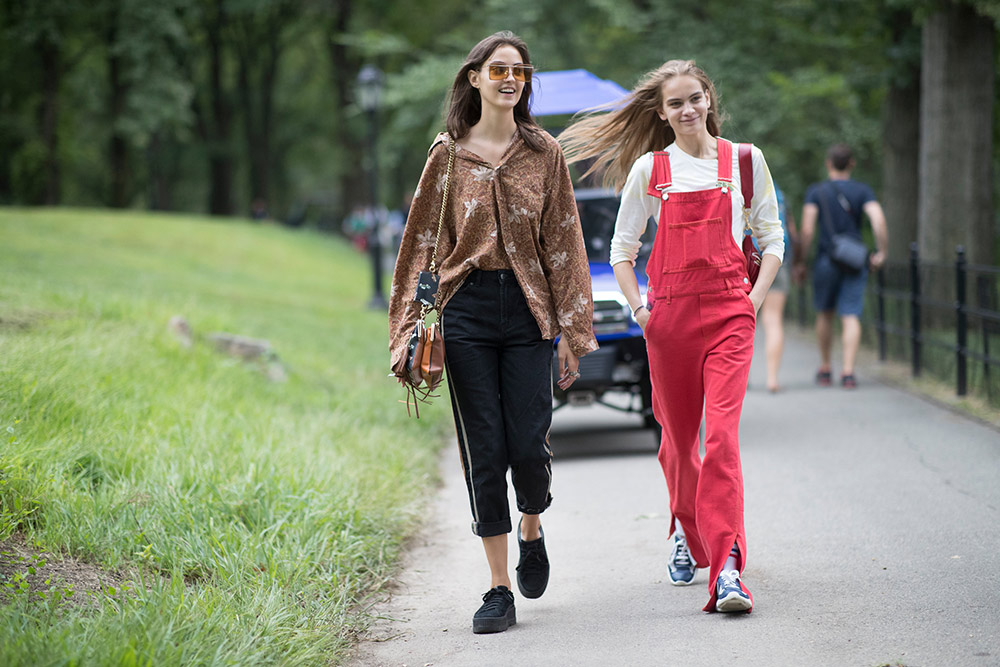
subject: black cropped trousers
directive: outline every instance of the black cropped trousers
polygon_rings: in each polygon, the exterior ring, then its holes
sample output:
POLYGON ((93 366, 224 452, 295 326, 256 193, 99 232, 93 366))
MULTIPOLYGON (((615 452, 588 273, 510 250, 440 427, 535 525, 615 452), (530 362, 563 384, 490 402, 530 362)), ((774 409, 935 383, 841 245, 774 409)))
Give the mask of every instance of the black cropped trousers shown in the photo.
POLYGON ((551 503, 551 451, 548 441, 552 412, 552 341, 541 338, 541 333, 512 271, 478 271, 473 271, 445 306, 442 316, 442 331, 445 339, 447 376, 463 470, 473 516, 472 533, 484 538, 512 531, 506 477, 509 468, 519 512, 540 515, 551 503))

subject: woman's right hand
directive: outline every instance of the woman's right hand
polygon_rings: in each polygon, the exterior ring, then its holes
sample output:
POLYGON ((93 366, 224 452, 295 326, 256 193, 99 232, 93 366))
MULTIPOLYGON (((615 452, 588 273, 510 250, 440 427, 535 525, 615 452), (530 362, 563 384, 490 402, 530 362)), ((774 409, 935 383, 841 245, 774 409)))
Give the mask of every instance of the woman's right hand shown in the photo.
POLYGON ((645 306, 642 306, 638 309, 637 309, 634 316, 641 329, 642 329, 645 334, 647 322, 651 316, 649 309, 645 306))

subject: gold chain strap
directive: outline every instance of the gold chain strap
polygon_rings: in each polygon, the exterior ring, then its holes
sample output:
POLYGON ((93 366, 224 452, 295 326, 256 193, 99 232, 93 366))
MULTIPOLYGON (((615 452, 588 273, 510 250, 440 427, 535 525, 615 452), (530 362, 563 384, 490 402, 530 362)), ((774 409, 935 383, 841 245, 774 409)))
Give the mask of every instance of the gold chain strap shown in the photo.
POLYGON ((436 273, 436 259, 440 235, 442 230, 449 190, 456 150, 454 139, 449 136, 449 156, 440 212, 434 248, 430 264, 428 270, 432 273, 436 273))
MULTIPOLYGON (((445 182, 443 190, 442 200, 432 256, 428 269, 429 272, 436 273, 437 269, 436 259, 440 237, 443 226, 452 173, 456 152, 455 141, 449 134, 449 155, 445 182)), ((432 308, 425 304, 421 306, 420 318, 423 320, 432 308)), ((438 318, 440 321, 440 311, 437 307, 433 308, 438 311, 438 318)), ((435 299, 435 305, 439 302, 435 299)))

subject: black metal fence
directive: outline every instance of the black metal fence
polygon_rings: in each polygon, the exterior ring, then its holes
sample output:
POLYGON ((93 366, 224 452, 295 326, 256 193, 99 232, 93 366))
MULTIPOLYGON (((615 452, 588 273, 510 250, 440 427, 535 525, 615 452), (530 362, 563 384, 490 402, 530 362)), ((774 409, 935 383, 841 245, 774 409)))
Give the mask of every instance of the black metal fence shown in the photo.
MULTIPOLYGON (((916 244, 912 244, 909 261, 888 263, 870 277, 867 288, 863 327, 865 345, 877 347, 879 359, 883 361, 890 359, 909 363, 913 377, 928 375, 954 384, 958 396, 975 394, 1000 407, 1000 343, 1000 267, 967 263, 963 247, 956 248, 955 262, 929 262, 920 260, 916 244)), ((811 301, 811 280, 794 289, 793 301, 799 325, 804 328, 815 316, 811 301)))
POLYGON ((915 242, 911 247, 909 261, 905 263, 890 263, 875 274, 875 281, 869 281, 867 317, 875 332, 880 360, 906 358, 910 361, 914 378, 920 376, 926 370, 939 377, 955 383, 957 396, 966 396, 971 389, 991 402, 1000 402, 1000 372, 992 369, 1000 366, 997 345, 1000 341, 1000 313, 997 308, 1000 289, 1000 267, 967 263, 963 247, 957 247, 955 262, 921 262, 915 242), (969 284, 974 286, 970 300, 969 284))

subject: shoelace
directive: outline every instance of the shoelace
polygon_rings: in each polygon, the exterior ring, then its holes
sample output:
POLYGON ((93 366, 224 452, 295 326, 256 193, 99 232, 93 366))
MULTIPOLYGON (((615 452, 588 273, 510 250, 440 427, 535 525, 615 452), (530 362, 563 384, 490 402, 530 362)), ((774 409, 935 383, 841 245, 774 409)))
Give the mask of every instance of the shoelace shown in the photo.
POLYGON ((671 556, 671 560, 675 567, 684 568, 690 568, 692 564, 690 552, 687 546, 686 541, 683 537, 677 536, 671 556))
POLYGON ((528 547, 523 560, 516 569, 523 572, 527 575, 536 574, 540 574, 544 569, 547 564, 547 556, 540 540, 537 544, 532 544, 528 547))
POLYGON ((493 588, 483 594, 483 598, 484 604, 480 611, 483 612, 502 611, 506 602, 509 602, 508 593, 502 591, 497 588, 493 588))
POLYGON ((719 590, 731 587, 741 588, 739 582, 739 572, 736 570, 732 570, 726 571, 724 570, 720 573, 718 586, 719 590))

